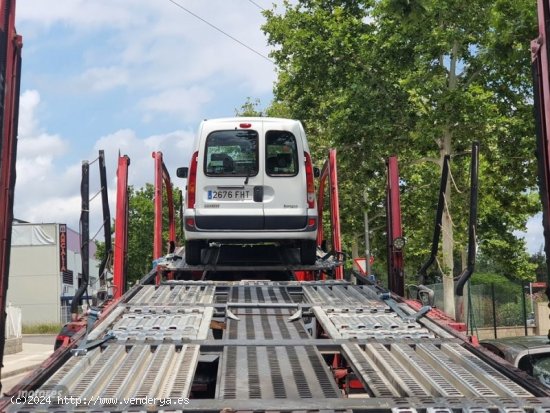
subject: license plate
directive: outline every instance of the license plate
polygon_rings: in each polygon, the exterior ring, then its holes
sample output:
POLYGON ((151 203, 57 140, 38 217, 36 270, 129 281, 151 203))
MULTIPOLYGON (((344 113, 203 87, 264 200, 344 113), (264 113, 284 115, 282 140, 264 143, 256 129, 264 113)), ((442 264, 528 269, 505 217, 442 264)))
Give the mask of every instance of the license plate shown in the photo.
POLYGON ((208 200, 217 200, 224 201, 235 200, 235 201, 252 199, 252 191, 247 189, 239 190, 241 189, 233 189, 229 190, 222 189, 224 190, 207 190, 207 196, 208 200))

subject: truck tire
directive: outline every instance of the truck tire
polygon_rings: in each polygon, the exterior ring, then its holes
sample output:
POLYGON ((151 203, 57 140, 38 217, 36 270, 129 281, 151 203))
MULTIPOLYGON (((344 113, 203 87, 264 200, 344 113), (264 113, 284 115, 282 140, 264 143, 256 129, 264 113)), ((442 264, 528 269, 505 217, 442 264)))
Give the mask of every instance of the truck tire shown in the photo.
POLYGON ((301 242, 300 249, 300 254, 301 264, 306 265, 311 265, 315 264, 316 260, 316 256, 317 246, 316 241, 310 240, 305 240, 301 242))
POLYGON ((185 260, 188 265, 197 265, 201 264, 201 258, 202 242, 194 240, 192 241, 185 241, 185 260))

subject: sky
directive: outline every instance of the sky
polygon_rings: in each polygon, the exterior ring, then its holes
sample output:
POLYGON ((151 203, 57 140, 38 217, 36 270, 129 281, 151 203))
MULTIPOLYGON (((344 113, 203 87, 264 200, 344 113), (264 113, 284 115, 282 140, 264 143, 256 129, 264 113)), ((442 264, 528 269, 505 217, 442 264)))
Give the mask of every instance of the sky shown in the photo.
MULTIPOLYGON (((80 185, 82 160, 96 160, 100 149, 105 150, 111 211, 115 212, 116 168, 118 152, 130 156, 129 184, 139 188, 154 178, 152 151, 161 151, 174 183, 180 187, 185 183, 174 174, 177 167, 187 165, 194 134, 202 119, 231 116, 248 98, 259 98, 264 106, 270 102, 276 74, 274 64, 267 58, 269 51, 266 38, 260 28, 264 21, 260 8, 271 8, 272 0, 74 0, 27 0, 17 2, 16 27, 24 41, 15 204, 15 217, 30 222, 60 222, 77 229, 80 212, 80 185), (234 37, 236 41, 221 33, 210 25, 234 37), (180 8, 178 4, 198 16, 194 16, 180 8)), ((101 227, 101 205, 99 196, 91 203, 91 236, 101 227)), ((98 166, 95 162, 91 167, 91 196, 100 190, 98 166)))
MULTIPOLYGON (((176 186, 182 187, 185 182, 175 176, 176 167, 187 165, 195 131, 202 119, 230 116, 249 98, 260 100, 263 107, 270 102, 276 74, 274 64, 268 60, 269 48, 260 26, 265 22, 260 10, 282 1, 264 0, 26 0, 17 2, 16 27, 24 42, 15 200, 15 217, 26 221, 66 223, 77 230, 81 202, 79 193, 82 160, 96 160, 100 149, 105 150, 111 212, 115 212, 116 168, 118 152, 130 156, 129 184, 139 188, 153 181, 153 151, 162 151, 166 165, 176 186)), ((527 223, 527 232, 519 235, 525 237, 529 252, 538 252, 543 244, 541 218, 537 215, 527 223)), ((98 196, 92 203, 90 232, 93 236, 101 227, 101 204, 98 196)), ((91 166, 91 196, 99 191, 97 162, 91 166)))

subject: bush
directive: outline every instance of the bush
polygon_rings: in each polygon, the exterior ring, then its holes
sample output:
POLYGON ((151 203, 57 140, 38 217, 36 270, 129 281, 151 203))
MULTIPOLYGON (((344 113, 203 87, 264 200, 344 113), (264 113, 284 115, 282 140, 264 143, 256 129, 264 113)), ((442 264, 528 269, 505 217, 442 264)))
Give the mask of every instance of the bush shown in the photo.
MULTIPOLYGON (((472 276, 471 281, 472 285, 483 285, 488 286, 489 289, 493 283, 495 287, 495 294, 507 296, 506 295, 515 297, 521 290, 521 285, 515 282, 503 275, 494 273, 476 273, 472 276)), ((490 294, 490 290, 488 290, 487 294, 490 294)))
POLYGON ((62 324, 56 323, 37 323, 35 324, 28 324, 22 326, 22 334, 58 334, 62 328, 62 324))
MULTIPOLYGON (((515 294, 505 294, 499 293, 499 290, 495 284, 496 299, 495 308, 496 322, 497 326, 511 326, 524 325, 521 294, 521 290, 516 286, 515 294)), ((478 285, 472 288, 472 304, 475 320, 477 327, 493 327, 493 305, 490 287, 478 285)))
POLYGON ((497 325, 502 326, 515 326, 523 324, 523 311, 521 302, 509 302, 505 304, 498 305, 496 311, 497 325))

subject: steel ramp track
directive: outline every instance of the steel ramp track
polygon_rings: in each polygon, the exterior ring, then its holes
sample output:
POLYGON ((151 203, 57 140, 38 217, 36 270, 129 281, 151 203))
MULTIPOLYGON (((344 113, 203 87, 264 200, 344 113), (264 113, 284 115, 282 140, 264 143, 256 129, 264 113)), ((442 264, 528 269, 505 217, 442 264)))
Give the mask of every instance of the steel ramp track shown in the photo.
POLYGON ((394 313, 378 312, 370 313, 367 308, 360 308, 350 311, 346 309, 329 307, 331 308, 313 306, 312 310, 318 321, 330 338, 353 339, 406 339, 435 338, 436 336, 419 322, 413 322, 409 320, 405 320, 394 313))
POLYGON ((180 306, 184 304, 192 305, 201 303, 203 304, 212 303, 214 298, 215 289, 215 285, 184 285, 172 284, 168 286, 164 285, 157 287, 149 285, 143 286, 137 294, 129 300, 128 304, 135 306, 148 306, 161 305, 166 306, 175 305, 180 306))
POLYGON ((159 309, 155 308, 132 308, 129 313, 124 314, 115 324, 112 328, 112 332, 118 340, 163 340, 180 341, 184 339, 206 340, 213 313, 213 307, 200 308, 186 307, 176 309, 172 307, 165 308, 163 307, 159 309))
POLYGON ((385 345, 378 343, 372 343, 361 346, 349 343, 342 346, 343 353, 350 363, 352 368, 370 395, 376 397, 437 397, 479 399, 503 398, 502 400, 533 397, 533 395, 473 355, 456 343, 444 343, 439 347, 431 344, 429 340, 418 340, 417 344, 396 343, 385 345))
MULTIPOLYGON (((224 281, 170 281, 158 286, 138 286, 129 300, 120 303, 89 335, 88 340, 101 339, 110 331, 116 338, 80 357, 71 357, 41 385, 39 389, 64 389, 63 395, 104 401, 91 407, 64 406, 56 402, 49 405, 14 405, 10 412, 120 411, 139 412, 218 412, 230 409, 241 412, 330 413, 550 413, 550 398, 536 397, 536 386, 519 377, 516 383, 468 350, 468 346, 427 318, 416 321, 396 314, 377 295, 374 289, 341 281, 288 282, 243 280, 238 282, 224 281), (342 371, 330 369, 334 353, 340 356, 340 367, 347 368, 363 387, 346 397, 338 387, 335 375, 342 371), (123 404, 113 405, 109 401, 132 398, 173 399, 190 396, 190 403, 176 407, 123 404), (208 399, 199 398, 204 384, 208 383, 208 399)), ((401 308, 408 316, 415 312, 402 304, 401 308)), ((546 394, 543 389, 537 395, 546 394)))
POLYGON ((232 286, 228 296, 228 303, 292 303, 293 301, 286 289, 286 287, 272 286, 261 286, 240 285, 236 286, 232 286))
POLYGON ((231 319, 227 320, 227 339, 230 340, 279 340, 300 339, 311 338, 306 330, 304 324, 299 320, 292 322, 288 320, 291 314, 290 310, 277 308, 273 309, 263 309, 237 308, 232 311, 240 320, 235 320, 231 319))
MULTIPOLYGON (((61 389, 63 396, 76 398, 80 400, 93 403, 93 408, 88 407, 89 410, 108 408, 118 411, 123 406, 130 407, 128 400, 134 398, 154 397, 160 399, 189 397, 192 381, 199 357, 199 345, 176 346, 167 344, 152 346, 140 344, 131 346, 111 344, 104 350, 94 349, 85 356, 73 358, 42 386, 46 389, 61 389)), ((51 411, 62 412, 66 406, 57 402, 63 399, 55 399, 51 405, 25 405, 9 411, 51 411)))
POLYGON ((336 398, 340 397, 340 393, 326 365, 318 351, 311 346, 227 346, 224 350, 217 391, 217 398, 226 400, 237 399, 286 399, 290 400, 336 398))
POLYGON ((374 292, 367 287, 338 283, 332 284, 326 285, 319 284, 313 285, 309 285, 305 284, 303 288, 304 294, 308 302, 318 305, 352 308, 358 307, 363 308, 367 307, 371 312, 384 311, 389 311, 389 307, 384 302, 380 300, 374 292))

